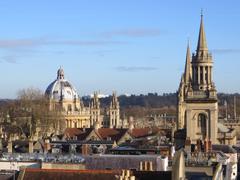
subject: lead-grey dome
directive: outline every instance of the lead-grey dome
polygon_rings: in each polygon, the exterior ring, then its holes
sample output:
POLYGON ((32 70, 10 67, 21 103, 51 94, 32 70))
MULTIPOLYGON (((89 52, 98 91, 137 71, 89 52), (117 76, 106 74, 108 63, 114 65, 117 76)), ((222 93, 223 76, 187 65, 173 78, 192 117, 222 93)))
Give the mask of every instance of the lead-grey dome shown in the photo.
POLYGON ((71 83, 64 78, 64 72, 62 68, 59 68, 57 72, 57 79, 52 82, 47 88, 45 92, 45 95, 49 98, 55 100, 55 101, 66 100, 72 101, 79 98, 79 97, 76 90, 75 89, 71 84, 71 83))

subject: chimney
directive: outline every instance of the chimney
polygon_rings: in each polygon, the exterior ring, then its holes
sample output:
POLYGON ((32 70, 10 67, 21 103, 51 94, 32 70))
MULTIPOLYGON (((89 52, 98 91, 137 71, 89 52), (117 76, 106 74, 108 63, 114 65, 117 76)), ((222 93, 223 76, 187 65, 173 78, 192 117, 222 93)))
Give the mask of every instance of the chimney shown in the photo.
POLYGON ((94 129, 97 130, 100 128, 100 125, 98 121, 96 121, 94 125, 94 129))
POLYGON ((208 150, 211 151, 212 151, 212 143, 210 139, 208 141, 208 150))
POLYGON ((13 145, 11 140, 9 140, 8 143, 7 147, 8 151, 8 153, 12 153, 13 151, 12 145, 13 145))
POLYGON ((143 171, 143 163, 144 162, 140 161, 140 171, 143 171))
POLYGON ((185 141, 185 149, 187 152, 191 152, 191 141, 189 137, 187 137, 185 141))
POLYGON ((175 146, 173 144, 171 147, 171 151, 170 149, 171 153, 171 158, 173 158, 175 153, 175 146))
POLYGON ((29 140, 29 153, 33 153, 34 149, 33 151, 34 148, 33 147, 33 141, 31 140, 29 140))
POLYGON ((144 161, 144 170, 147 171, 148 171, 148 161, 144 161))
POLYGON ((129 119, 129 129, 131 132, 134 128, 134 121, 132 116, 130 116, 129 119))
POLYGON ((1 153, 3 149, 2 138, 0 138, 0 151, 1 153))
POLYGON ((82 155, 88 155, 89 153, 89 146, 87 144, 83 144, 82 147, 82 155))
POLYGON ((49 151, 51 149, 49 139, 46 139, 44 145, 44 153, 48 153, 48 149, 49 151))
POLYGON ((130 174, 130 170, 124 170, 123 168, 121 175, 116 179, 123 180, 135 180, 135 176, 131 176, 130 174))
POLYGON ((153 165, 151 161, 149 161, 149 171, 153 171, 153 165))
POLYGON ((153 165, 151 161, 140 161, 140 169, 139 167, 140 171, 153 171, 153 165))
POLYGON ((209 140, 205 139, 204 144, 204 152, 208 152, 209 150, 209 146, 208 141, 209 140))

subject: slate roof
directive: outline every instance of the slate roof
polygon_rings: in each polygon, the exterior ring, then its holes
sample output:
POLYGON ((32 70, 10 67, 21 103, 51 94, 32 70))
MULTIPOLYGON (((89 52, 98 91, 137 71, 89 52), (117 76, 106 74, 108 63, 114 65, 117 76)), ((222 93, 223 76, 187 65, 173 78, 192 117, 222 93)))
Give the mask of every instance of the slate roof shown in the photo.
POLYGON ((212 144, 212 150, 215 151, 222 151, 224 153, 237 153, 237 151, 229 145, 218 144, 214 144, 213 146, 212 144))

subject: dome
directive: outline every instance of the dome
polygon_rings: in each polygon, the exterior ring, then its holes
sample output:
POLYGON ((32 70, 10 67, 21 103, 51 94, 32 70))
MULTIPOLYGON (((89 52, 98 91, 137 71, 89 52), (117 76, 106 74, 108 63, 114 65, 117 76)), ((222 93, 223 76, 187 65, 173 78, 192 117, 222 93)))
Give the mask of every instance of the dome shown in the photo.
POLYGON ((64 72, 62 68, 60 68, 57 72, 57 79, 52 82, 47 88, 45 92, 45 94, 48 98, 53 99, 56 101, 64 100, 68 100, 72 101, 79 98, 79 97, 76 90, 75 89, 71 84, 71 83, 64 78, 64 72))

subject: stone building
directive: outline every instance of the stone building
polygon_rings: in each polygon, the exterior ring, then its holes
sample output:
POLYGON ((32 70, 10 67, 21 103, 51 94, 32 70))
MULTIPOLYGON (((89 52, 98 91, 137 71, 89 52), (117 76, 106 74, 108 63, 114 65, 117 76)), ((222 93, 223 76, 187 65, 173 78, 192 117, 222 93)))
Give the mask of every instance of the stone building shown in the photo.
POLYGON ((201 20, 197 48, 196 52, 194 52, 191 57, 189 43, 187 49, 185 66, 185 70, 181 78, 178 93, 178 111, 177 134, 181 134, 186 133, 182 137, 186 138, 190 140, 191 144, 195 144, 199 140, 203 141, 207 139, 214 144, 236 144, 236 134, 234 129, 230 129, 226 127, 218 121, 218 101, 216 88, 212 78, 213 70, 213 62, 211 53, 209 53, 204 29, 203 19, 203 15, 201 15, 201 20))
POLYGON ((109 108, 111 113, 111 117, 107 113, 101 114, 101 110, 100 103, 97 92, 95 92, 88 107, 84 105, 76 90, 69 81, 65 79, 64 71, 61 67, 57 72, 57 78, 46 88, 45 94, 49 101, 49 109, 53 111, 57 111, 61 112, 63 120, 65 123, 67 128, 88 128, 96 126, 103 127, 103 119, 104 119, 110 122, 110 117, 113 123, 113 124, 109 123, 107 127, 117 127, 119 123, 120 109, 118 101, 115 92, 114 95, 114 100, 111 104, 109 108))
POLYGON ((217 135, 218 127, 217 129, 218 115, 218 104, 217 93, 212 77, 213 62, 212 57, 208 50, 206 38, 204 29, 203 20, 203 16, 201 16, 200 28, 196 53, 193 53, 192 58, 190 54, 190 48, 188 44, 186 58, 185 71, 182 76, 179 88, 178 95, 178 120, 177 129, 186 129, 186 137, 190 138, 191 142, 195 143, 199 139, 203 140, 210 139, 213 143, 217 143, 217 135))
POLYGON ((99 101, 97 92, 94 92, 94 94, 90 104, 90 126, 93 127, 97 122, 100 126, 102 123, 102 119, 100 113, 100 103, 99 101))
POLYGON ((108 116, 107 117, 104 123, 104 126, 112 128, 117 128, 121 127, 120 120, 120 107, 119 102, 116 95, 116 92, 113 92, 112 98, 110 104, 110 105, 107 111, 108 116))

